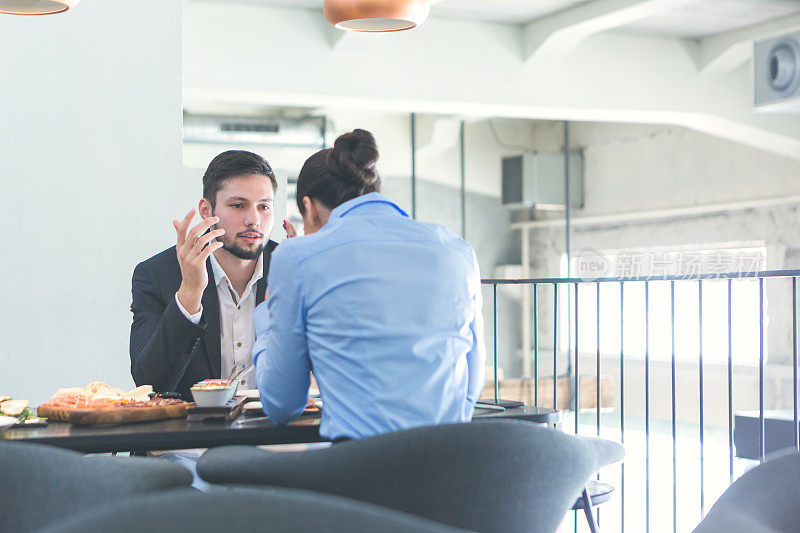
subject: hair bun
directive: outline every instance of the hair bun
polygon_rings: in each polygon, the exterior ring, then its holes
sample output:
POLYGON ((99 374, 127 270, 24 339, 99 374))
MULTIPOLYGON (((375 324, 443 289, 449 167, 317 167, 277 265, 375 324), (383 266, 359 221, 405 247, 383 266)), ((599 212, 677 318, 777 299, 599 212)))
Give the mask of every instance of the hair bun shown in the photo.
POLYGON ((362 129, 356 129, 337 138, 333 147, 328 154, 326 162, 332 173, 353 184, 362 191, 379 183, 379 176, 375 166, 379 156, 375 138, 370 132, 362 129))

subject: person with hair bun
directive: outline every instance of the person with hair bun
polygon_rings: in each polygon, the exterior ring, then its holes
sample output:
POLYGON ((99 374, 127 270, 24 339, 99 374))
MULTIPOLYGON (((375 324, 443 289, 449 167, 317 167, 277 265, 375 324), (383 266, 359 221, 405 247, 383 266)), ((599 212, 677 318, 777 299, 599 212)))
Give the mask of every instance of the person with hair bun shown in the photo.
POLYGON ((329 440, 360 438, 416 426, 469 421, 485 381, 485 362, 480 275, 473 247, 445 227, 415 221, 381 192, 381 180, 376 167, 379 155, 372 133, 358 129, 337 138, 332 149, 318 151, 305 162, 298 177, 296 201, 304 222, 304 236, 286 240, 273 252, 268 280, 269 294, 254 314, 257 338, 252 351, 263 410, 275 423, 287 423, 301 414, 307 402, 311 371, 319 384, 323 407, 320 434, 329 440))

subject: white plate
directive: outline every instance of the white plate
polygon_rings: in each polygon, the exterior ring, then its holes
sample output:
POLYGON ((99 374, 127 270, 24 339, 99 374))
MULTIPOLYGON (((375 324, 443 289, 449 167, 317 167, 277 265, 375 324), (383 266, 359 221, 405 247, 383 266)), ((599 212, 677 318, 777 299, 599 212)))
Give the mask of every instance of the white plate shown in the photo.
MULTIPOLYGON (((254 397, 259 398, 259 389, 239 389, 237 392, 237 396, 241 396, 254 397)), ((309 396, 319 396, 320 393, 317 387, 313 386, 309 388, 309 396)))
POLYGON ((9 416, 0 416, 0 432, 16 424, 18 418, 9 416))
POLYGON ((246 411, 256 411, 260 412, 263 411, 263 407, 261 402, 259 401, 251 401, 249 402, 248 402, 243 405, 243 409, 246 411))
MULTIPOLYGON (((252 401, 244 404, 243 408, 246 413, 255 414, 259 414, 263 413, 263 404, 259 401, 252 401)), ((303 412, 307 414, 310 413, 315 413, 321 411, 322 405, 322 400, 315 400, 312 405, 307 405, 303 412)))
POLYGON ((241 389, 237 391, 237 396, 243 396, 250 400, 250 399, 257 400, 259 399, 259 393, 258 389, 241 389))

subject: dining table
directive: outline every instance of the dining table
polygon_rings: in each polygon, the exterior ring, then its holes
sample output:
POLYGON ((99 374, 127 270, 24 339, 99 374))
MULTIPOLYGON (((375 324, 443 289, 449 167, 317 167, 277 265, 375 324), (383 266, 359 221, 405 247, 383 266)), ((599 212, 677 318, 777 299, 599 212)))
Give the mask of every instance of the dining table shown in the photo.
MULTIPOLYGON (((232 421, 220 420, 190 421, 184 418, 125 424, 106 424, 79 426, 64 422, 50 422, 44 427, 29 427, 12 428, 0 433, 0 441, 10 441, 41 444, 78 451, 89 454, 127 452, 141 454, 151 451, 206 448, 228 445, 268 445, 324 442, 328 440, 319 435, 320 413, 302 414, 297 420, 285 425, 278 425, 265 417, 255 418, 240 417, 232 421)), ((560 421, 560 411, 548 408, 533 406, 524 406, 508 408, 478 404, 472 421, 503 418, 527 421, 552 427, 560 421)))

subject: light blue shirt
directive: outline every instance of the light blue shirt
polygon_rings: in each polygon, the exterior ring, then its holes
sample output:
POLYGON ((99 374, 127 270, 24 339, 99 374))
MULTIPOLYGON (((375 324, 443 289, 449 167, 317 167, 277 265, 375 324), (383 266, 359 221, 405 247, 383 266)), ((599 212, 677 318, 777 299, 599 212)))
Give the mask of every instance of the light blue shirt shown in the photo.
POLYGON ((314 234, 288 239, 273 252, 268 277, 269 299, 256 308, 254 318, 257 337, 253 352, 263 410, 275 423, 287 423, 300 415, 308 400, 309 371, 313 369, 323 402, 320 432, 324 438, 359 438, 416 426, 469 421, 485 381, 485 362, 480 275, 474 251, 468 243, 444 227, 414 221, 395 204, 379 193, 369 193, 335 207, 324 227, 314 234))

